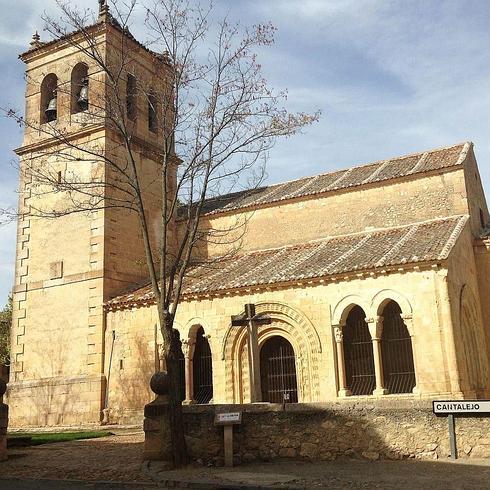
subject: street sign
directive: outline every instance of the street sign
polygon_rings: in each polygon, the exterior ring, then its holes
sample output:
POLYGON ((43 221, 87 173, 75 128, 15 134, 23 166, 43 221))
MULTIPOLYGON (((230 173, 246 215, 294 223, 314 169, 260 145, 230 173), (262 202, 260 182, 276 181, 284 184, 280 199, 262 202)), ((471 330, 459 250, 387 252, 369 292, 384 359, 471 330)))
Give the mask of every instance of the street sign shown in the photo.
POLYGON ((214 420, 215 425, 236 425, 241 424, 242 417, 242 413, 240 412, 231 412, 229 413, 220 413, 215 415, 215 422, 214 420))
POLYGON ((457 459, 458 455, 455 426, 456 426, 456 416, 468 416, 481 417, 490 416, 490 400, 436 400, 432 402, 433 406, 433 412, 437 417, 447 416, 448 420, 449 437, 450 445, 451 457, 453 460, 457 459))
POLYGON ((451 414, 456 415, 472 415, 481 416, 490 415, 490 400, 438 400, 433 402, 433 413, 438 416, 446 416, 451 414))
POLYGON ((219 413, 215 415, 214 424, 218 426, 223 426, 224 444, 224 451, 225 467, 233 467, 233 426, 236 425, 241 424, 242 418, 242 412, 229 412, 227 413, 219 413))

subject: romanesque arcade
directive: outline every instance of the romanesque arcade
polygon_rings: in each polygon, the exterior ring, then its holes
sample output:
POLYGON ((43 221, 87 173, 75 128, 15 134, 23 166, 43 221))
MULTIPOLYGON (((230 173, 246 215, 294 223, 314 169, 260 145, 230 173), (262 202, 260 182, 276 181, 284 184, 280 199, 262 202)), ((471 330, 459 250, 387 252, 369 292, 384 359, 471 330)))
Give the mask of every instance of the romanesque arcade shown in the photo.
MULTIPOLYGON (((337 303, 323 324, 314 325, 300 310, 278 302, 256 302, 257 313, 270 317, 271 323, 258 326, 259 358, 262 401, 275 403, 314 402, 326 401, 322 395, 321 379, 332 375, 335 379, 337 396, 377 396, 390 394, 417 393, 414 332, 412 322, 412 307, 404 296, 393 291, 383 291, 368 299, 355 295, 347 296, 337 303), (326 327, 330 333, 322 331, 326 327)), ((246 328, 227 327, 217 341, 210 342, 213 332, 213 326, 198 318, 193 318, 179 328, 182 345, 181 380, 181 394, 185 404, 226 403, 246 403, 250 401, 248 346, 246 328), (216 384, 223 387, 221 395, 214 397, 216 384), (212 369, 215 363, 221 363, 221 370, 212 369)))

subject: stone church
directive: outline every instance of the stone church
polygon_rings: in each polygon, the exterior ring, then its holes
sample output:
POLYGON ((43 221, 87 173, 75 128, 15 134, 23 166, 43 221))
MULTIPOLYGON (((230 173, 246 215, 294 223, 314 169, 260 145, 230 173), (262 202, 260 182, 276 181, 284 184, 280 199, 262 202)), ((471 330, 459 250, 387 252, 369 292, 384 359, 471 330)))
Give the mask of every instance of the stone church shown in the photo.
MULTIPOLYGON (((175 322, 182 343, 181 396, 186 404, 243 404, 251 400, 247 329, 232 325, 231 318, 242 313, 246 304, 254 305, 258 316, 270 319, 257 327, 259 388, 257 400, 264 403, 377 402, 383 399, 490 398, 490 246, 489 215, 472 143, 466 142, 313 176, 207 200, 203 226, 219 230, 238 218, 247 218, 248 224, 239 255, 224 260, 210 272, 199 266, 191 270, 175 322)), ((136 264, 144 259, 134 217, 106 209, 48 220, 23 214, 18 225, 12 342, 12 364, 8 398, 12 426, 99 423, 103 413, 110 422, 141 421, 142 406, 152 399, 148 379, 159 367, 160 336, 154 299, 146 276, 136 264)), ((84 105, 62 104, 63 90, 52 100, 53 86, 71 87, 73 100, 80 101, 80 77, 94 69, 67 39, 44 43, 35 37, 30 49, 21 55, 27 69, 26 117, 41 118, 40 124, 63 124, 75 140, 109 146, 114 138, 108 126, 79 124, 84 105)), ((91 28, 105 51, 116 50, 122 36, 139 55, 138 76, 151 76, 153 54, 101 12, 100 21, 91 28)), ((156 169, 145 150, 155 144, 155 135, 146 122, 151 117, 144 103, 137 106, 140 159, 156 169)), ((52 143, 42 132, 26 129, 23 145, 16 150, 22 165, 52 143)), ((21 181, 20 210, 30 206, 29 182, 21 181)), ((217 245, 209 242, 202 253, 211 259, 222 253, 217 245)), ((161 201, 155 199, 149 205, 156 214, 161 201)), ((89 104, 93 85, 84 87, 89 104)))

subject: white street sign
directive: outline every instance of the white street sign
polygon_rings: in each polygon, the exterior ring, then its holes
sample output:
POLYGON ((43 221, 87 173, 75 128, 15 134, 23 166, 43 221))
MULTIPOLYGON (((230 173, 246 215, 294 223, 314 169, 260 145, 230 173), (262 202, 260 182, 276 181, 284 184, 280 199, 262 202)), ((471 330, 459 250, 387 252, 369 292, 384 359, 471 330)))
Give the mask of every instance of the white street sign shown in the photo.
POLYGON ((472 415, 470 414, 481 415, 490 414, 490 400, 440 400, 436 401, 433 401, 433 412, 435 415, 464 414, 472 415))
POLYGON ((242 413, 240 412, 231 412, 229 413, 222 413, 216 414, 215 419, 215 424, 218 425, 232 425, 239 424, 241 423, 242 413))

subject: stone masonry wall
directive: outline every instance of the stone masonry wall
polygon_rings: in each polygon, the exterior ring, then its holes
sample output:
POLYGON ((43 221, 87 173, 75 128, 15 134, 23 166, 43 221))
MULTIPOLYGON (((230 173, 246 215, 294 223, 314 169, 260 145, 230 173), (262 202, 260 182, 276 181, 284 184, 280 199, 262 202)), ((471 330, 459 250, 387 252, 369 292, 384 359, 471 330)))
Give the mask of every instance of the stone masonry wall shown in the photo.
MULTIPOLYGON (((398 401, 380 403, 341 403, 306 405, 288 405, 284 411, 280 405, 265 406, 255 405, 227 405, 185 407, 186 440, 192 458, 216 465, 223 465, 223 429, 213 425, 215 412, 243 411, 242 424, 234 427, 234 462, 268 461, 277 458, 301 458, 313 460, 332 460, 345 457, 375 460, 411 458, 426 459, 446 459, 450 454, 447 418, 434 417, 429 402, 398 401)), ((490 419, 476 418, 456 418, 457 441, 460 458, 490 458, 490 419)))

